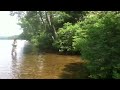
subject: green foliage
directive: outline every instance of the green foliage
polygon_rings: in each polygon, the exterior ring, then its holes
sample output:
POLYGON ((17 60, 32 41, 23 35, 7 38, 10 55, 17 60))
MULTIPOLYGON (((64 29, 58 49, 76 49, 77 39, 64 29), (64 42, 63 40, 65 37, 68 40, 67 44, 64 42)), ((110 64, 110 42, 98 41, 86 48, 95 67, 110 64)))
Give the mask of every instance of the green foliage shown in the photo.
POLYGON ((119 54, 120 48, 120 25, 120 16, 119 12, 117 15, 115 12, 107 12, 106 14, 102 13, 91 15, 89 15, 83 23, 87 24, 85 26, 85 27, 87 35, 86 41, 83 45, 82 50, 82 52, 81 52, 84 58, 90 61, 87 67, 89 67, 88 68, 90 72, 90 77, 93 78, 97 79, 98 78, 120 78, 118 71, 120 71, 118 64, 120 64, 120 57, 119 59, 120 53, 119 54))
POLYGON ((84 42, 85 44, 86 38, 85 40, 86 36, 87 38, 86 29, 83 28, 83 23, 81 22, 79 22, 74 25, 79 27, 77 28, 75 34, 73 38, 73 45, 72 45, 74 49, 74 51, 79 51, 79 53, 81 53, 81 49, 82 49, 84 42))
POLYGON ((42 45, 44 46, 49 44, 46 44, 46 43, 46 39, 48 42, 51 38, 48 33, 47 30, 48 28, 46 24, 47 22, 42 21, 43 18, 44 20, 45 17, 42 18, 42 16, 40 18, 40 15, 42 15, 44 14, 44 12, 32 11, 28 11, 24 17, 20 19, 22 20, 19 22, 19 24, 21 27, 22 29, 23 27, 23 33, 21 34, 21 38, 23 38, 30 41, 36 46, 41 48, 41 44, 42 45), (49 35, 49 39, 48 37, 49 35), (45 44, 45 45, 43 45, 43 44, 45 44))
POLYGON ((57 31, 58 36, 56 40, 53 45, 57 48, 58 48, 60 52, 72 52, 74 50, 72 45, 73 39, 74 36, 76 31, 79 27, 78 25, 73 25, 70 23, 65 23, 62 29, 61 27, 58 32, 57 31))
POLYGON ((65 19, 65 20, 70 22, 71 23, 75 24, 77 21, 81 21, 84 20, 84 16, 89 12, 86 11, 64 11, 68 16, 69 14, 69 18, 65 19))
POLYGON ((81 22, 76 23, 75 25, 73 25, 70 23, 65 23, 63 27, 64 28, 60 28, 57 34, 58 34, 58 36, 56 40, 53 45, 58 49, 59 49, 60 52, 71 52, 76 53, 76 52, 80 53, 82 48, 83 43, 87 40, 84 39, 87 37, 86 31, 87 30, 83 29, 83 23, 81 22))
MULTIPOLYGON (((9 14, 13 15, 17 14, 19 18, 19 24, 23 30, 23 32, 20 36, 20 37, 33 42, 36 46, 42 45, 40 44, 46 42, 45 38, 46 39, 49 41, 50 39, 49 45, 52 45, 52 44, 55 40, 56 38, 57 40, 57 33, 58 29, 60 31, 59 27, 60 28, 62 28, 64 24, 65 23, 69 22, 73 24, 80 20, 85 14, 85 12, 81 11, 19 11, 21 12, 17 11, 11 11, 11 13, 9 14), (44 34, 43 35, 45 36, 42 36, 42 33, 46 33, 44 34)), ((71 38, 70 40, 69 36, 72 33, 72 31, 73 33, 72 28, 69 33, 67 30, 65 33, 68 37, 66 39, 68 38, 69 40, 64 41, 64 44, 70 41, 70 43, 66 46, 68 47, 61 46, 63 47, 59 47, 62 48, 65 50, 70 51, 72 50, 72 39, 74 37, 70 36, 71 38), (70 45, 69 47, 67 46, 70 45), (68 34, 68 36, 67 34, 68 32, 68 34)), ((47 44, 43 45, 44 46, 47 44)), ((68 27, 70 28, 72 27, 68 27)), ((53 46, 49 46, 51 47, 53 46)), ((55 47, 57 47, 56 45, 55 47)), ((59 37, 58 38, 59 40, 59 37)))
POLYGON ((52 39, 50 39, 50 35, 47 34, 43 32, 41 32, 40 35, 34 36, 33 37, 31 40, 32 43, 37 47, 42 50, 44 49, 48 49, 51 48, 52 45, 49 45, 52 43, 52 39))

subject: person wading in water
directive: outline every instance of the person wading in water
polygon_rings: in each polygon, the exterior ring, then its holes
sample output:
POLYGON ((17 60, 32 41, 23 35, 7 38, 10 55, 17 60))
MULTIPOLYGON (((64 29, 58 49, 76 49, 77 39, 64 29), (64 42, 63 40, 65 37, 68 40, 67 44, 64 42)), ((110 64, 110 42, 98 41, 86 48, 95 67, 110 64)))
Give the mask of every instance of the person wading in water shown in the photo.
POLYGON ((14 53, 16 57, 17 54, 16 51, 17 44, 17 40, 15 38, 12 45, 12 47, 13 45, 12 50, 11 54, 13 55, 14 53))

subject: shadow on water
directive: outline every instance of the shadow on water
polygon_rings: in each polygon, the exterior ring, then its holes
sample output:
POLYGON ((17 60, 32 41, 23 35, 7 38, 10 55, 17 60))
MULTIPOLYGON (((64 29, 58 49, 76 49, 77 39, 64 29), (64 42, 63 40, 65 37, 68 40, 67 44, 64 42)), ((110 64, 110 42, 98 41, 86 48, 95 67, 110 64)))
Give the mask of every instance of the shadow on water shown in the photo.
POLYGON ((63 72, 60 77, 62 79, 88 79, 88 74, 87 70, 84 65, 83 63, 78 62, 76 63, 72 63, 65 65, 65 69, 64 67, 63 72))
POLYGON ((25 45, 23 49, 23 54, 30 54, 28 53, 32 52, 32 45, 28 45, 30 44, 26 45, 25 45))
POLYGON ((37 54, 37 48, 36 48, 31 44, 27 43, 29 44, 26 44, 23 48, 23 54, 37 54))

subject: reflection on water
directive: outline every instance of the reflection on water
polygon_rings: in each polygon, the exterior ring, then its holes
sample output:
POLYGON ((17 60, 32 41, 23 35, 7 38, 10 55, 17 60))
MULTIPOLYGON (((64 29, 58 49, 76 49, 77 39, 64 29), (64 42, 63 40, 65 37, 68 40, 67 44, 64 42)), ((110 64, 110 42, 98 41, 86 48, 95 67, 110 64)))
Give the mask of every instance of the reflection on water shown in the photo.
MULTIPOLYGON (((34 53, 30 53, 32 52, 32 47, 27 41, 23 40, 18 40, 17 43, 18 41, 17 50, 16 48, 17 55, 11 55, 12 45, 11 45, 13 41, 11 40, 0 40, 0 73, 0 78, 3 79, 51 79, 64 78, 60 75, 64 76, 66 65, 69 66, 69 64, 73 63, 81 63, 80 57, 78 56, 61 55, 50 53, 43 53, 45 54, 40 53, 39 55, 34 53)), ((72 78, 76 78, 73 76, 72 76, 72 78)), ((77 64, 75 65, 79 66, 77 64)), ((68 66, 67 68, 69 68, 68 66)), ((74 74, 70 74, 72 75, 74 74)))
POLYGON ((12 60, 16 60, 17 58, 17 52, 14 56, 14 54, 10 55, 12 56, 12 60))
POLYGON ((20 69, 17 69, 17 57, 12 55, 12 59, 11 70, 11 78, 14 78, 12 79, 17 78, 18 72, 16 72, 20 69))

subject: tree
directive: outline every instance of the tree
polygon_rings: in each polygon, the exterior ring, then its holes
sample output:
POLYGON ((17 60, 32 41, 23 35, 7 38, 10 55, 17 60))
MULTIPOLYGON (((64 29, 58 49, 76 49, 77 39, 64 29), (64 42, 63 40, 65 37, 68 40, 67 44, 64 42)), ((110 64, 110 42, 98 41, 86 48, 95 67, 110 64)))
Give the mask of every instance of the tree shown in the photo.
MULTIPOLYGON (((41 38, 43 34, 43 32, 46 37, 47 35, 47 40, 51 42, 47 43, 51 46, 49 47, 55 47, 51 45, 58 39, 57 31, 58 33, 59 28, 62 28, 64 24, 65 23, 69 22, 73 24, 74 24, 79 21, 81 17, 83 18, 85 12, 81 11, 69 11, 71 12, 67 11, 14 11, 10 13, 12 14, 10 15, 15 15, 16 13, 19 17, 19 24, 23 30, 23 34, 21 36, 30 41, 34 43, 38 46, 40 47, 39 45, 44 42, 41 38)), ((43 43, 46 45, 48 44, 43 43)), ((46 38, 45 36, 44 38, 46 38)))
POLYGON ((110 11, 106 13, 102 12, 97 12, 93 14, 89 14, 85 20, 84 22, 83 20, 84 25, 83 28, 87 30, 86 31, 87 36, 84 43, 83 42, 82 53, 81 51, 83 58, 89 61, 89 62, 87 66, 90 73, 90 78, 98 79, 109 78, 120 78, 120 72, 119 74, 120 64, 120 52, 119 54, 120 48, 119 49, 120 43, 120 13, 117 13, 115 12, 110 11))

